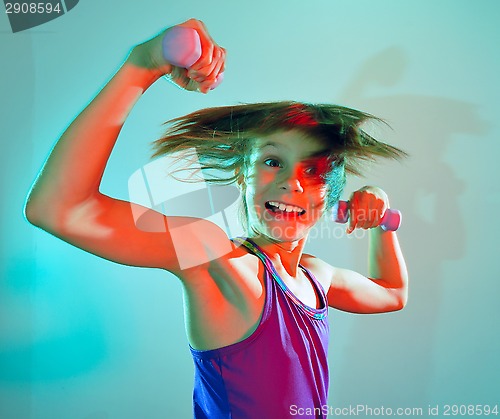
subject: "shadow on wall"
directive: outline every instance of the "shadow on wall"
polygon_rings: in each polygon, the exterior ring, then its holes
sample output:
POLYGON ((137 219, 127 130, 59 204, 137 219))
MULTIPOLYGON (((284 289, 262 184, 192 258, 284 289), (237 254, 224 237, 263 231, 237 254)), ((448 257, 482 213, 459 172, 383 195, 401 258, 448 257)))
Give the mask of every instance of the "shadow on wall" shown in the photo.
MULTIPOLYGON (((453 143, 453 136, 459 134, 483 135, 486 131, 487 123, 483 121, 474 105, 449 98, 415 95, 375 96, 370 93, 380 87, 394 86, 405 73, 407 61, 404 51, 392 46, 366 62, 341 96, 342 103, 355 103, 361 110, 376 110, 377 117, 389 116, 396 140, 386 139, 390 143, 398 145, 411 155, 400 165, 377 166, 375 170, 383 176, 383 188, 387 190, 394 206, 402 210, 404 217, 400 238, 409 269, 411 283, 409 303, 405 310, 396 314, 357 317, 350 332, 350 344, 342 365, 333 365, 334 379, 340 383, 333 396, 340 405, 361 403, 374 406, 385 403, 389 405, 412 406, 419 402, 423 406, 432 399, 426 391, 433 373, 434 345, 443 291, 441 266, 445 261, 461 259, 464 255, 466 241, 464 219, 460 211, 460 196, 467 186, 446 161, 448 149, 453 143)), ((366 242, 353 241, 356 268, 364 272, 366 268, 366 242)), ((374 179, 366 179, 369 184, 374 179)))

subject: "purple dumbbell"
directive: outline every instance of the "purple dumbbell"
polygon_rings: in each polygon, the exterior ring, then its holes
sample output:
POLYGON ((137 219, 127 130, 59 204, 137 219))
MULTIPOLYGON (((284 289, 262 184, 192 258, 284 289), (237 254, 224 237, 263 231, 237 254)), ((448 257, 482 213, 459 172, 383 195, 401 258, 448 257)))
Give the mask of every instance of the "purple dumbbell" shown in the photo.
MULTIPOLYGON (((201 56, 202 50, 200 38, 196 30, 192 28, 180 26, 174 26, 166 31, 162 43, 162 49, 164 58, 171 64, 178 67, 187 68, 191 67, 201 56)), ((223 80, 223 73, 220 73, 211 88, 212 90, 218 86, 223 80)))
MULTIPOLYGON (((384 231, 395 231, 401 226, 402 215, 400 211, 395 209, 387 209, 381 221, 380 225, 384 231)), ((332 215, 335 222, 342 223, 347 223, 349 216, 349 201, 338 201, 334 206, 332 210, 332 215)))
POLYGON ((162 43, 164 58, 172 65, 184 68, 190 68, 200 57, 202 52, 200 39, 198 34, 195 29, 179 26, 175 26, 167 30, 162 43))

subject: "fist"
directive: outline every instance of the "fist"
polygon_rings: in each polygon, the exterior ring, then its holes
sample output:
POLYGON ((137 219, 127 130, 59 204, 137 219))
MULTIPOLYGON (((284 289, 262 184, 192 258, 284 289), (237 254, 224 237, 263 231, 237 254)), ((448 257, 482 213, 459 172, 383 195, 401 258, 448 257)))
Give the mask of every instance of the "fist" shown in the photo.
POLYGON ((349 215, 349 224, 347 228, 347 234, 349 234, 357 228, 368 229, 379 226, 384 215, 389 206, 389 200, 387 194, 380 188, 372 186, 366 186, 352 193, 349 202, 350 202, 349 215))
POLYGON ((201 46, 201 54, 199 59, 188 68, 178 67, 168 62, 165 56, 163 48, 163 43, 165 36, 171 28, 168 28, 155 37, 135 47, 130 56, 130 60, 133 64, 147 68, 159 75, 165 75, 167 79, 183 89, 191 91, 198 91, 205 93, 214 88, 220 81, 224 70, 226 53, 225 49, 218 46, 209 34, 203 22, 193 19, 176 26, 190 28, 196 31, 199 37, 201 46))

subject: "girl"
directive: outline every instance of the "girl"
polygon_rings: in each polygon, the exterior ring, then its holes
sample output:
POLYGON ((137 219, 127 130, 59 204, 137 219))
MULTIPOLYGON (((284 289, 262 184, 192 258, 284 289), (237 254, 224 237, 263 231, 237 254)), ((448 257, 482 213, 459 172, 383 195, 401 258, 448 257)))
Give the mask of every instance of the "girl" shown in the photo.
POLYGON ((28 196, 25 213, 31 223, 84 250, 122 264, 165 269, 178 277, 183 287, 188 338, 195 365, 194 414, 196 418, 283 418, 300 413, 304 417, 325 417, 329 381, 327 361, 328 326, 327 306, 356 313, 378 313, 398 310, 405 306, 407 295, 407 272, 395 232, 384 231, 378 226, 389 204, 387 195, 379 188, 365 187, 351 195, 349 233, 358 228, 370 229, 369 278, 352 271, 337 268, 303 251, 310 229, 338 200, 345 184, 345 172, 358 173, 357 162, 379 156, 394 158, 404 155, 400 150, 375 140, 358 127, 372 116, 358 111, 333 105, 310 105, 293 102, 284 102, 234 106, 203 110, 174 120, 165 136, 156 142, 156 156, 177 152, 188 154, 195 150, 203 168, 217 168, 228 175, 213 181, 239 184, 242 198, 242 219, 247 237, 231 239, 217 226, 206 220, 168 216, 148 210, 148 229, 138 228, 133 215, 147 210, 132 203, 114 199, 99 192, 99 184, 109 156, 128 113, 143 92, 161 76, 166 75, 177 85, 187 90, 208 93, 224 69, 225 51, 212 40, 202 22, 192 19, 180 25, 195 29, 201 38, 202 56, 190 69, 175 68, 162 57, 162 40, 165 32, 133 49, 117 73, 89 105, 71 124, 56 144, 28 196))

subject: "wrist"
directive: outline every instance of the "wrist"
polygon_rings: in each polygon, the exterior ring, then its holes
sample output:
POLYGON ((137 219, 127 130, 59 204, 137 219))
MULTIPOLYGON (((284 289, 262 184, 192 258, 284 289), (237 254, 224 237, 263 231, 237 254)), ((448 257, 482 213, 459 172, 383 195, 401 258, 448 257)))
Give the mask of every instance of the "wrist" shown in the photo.
POLYGON ((155 80, 166 74, 170 74, 173 66, 164 60, 162 62, 158 62, 153 58, 156 56, 162 57, 161 44, 155 45, 154 39, 138 45, 131 50, 125 62, 127 65, 135 67, 145 75, 148 75, 155 80))

